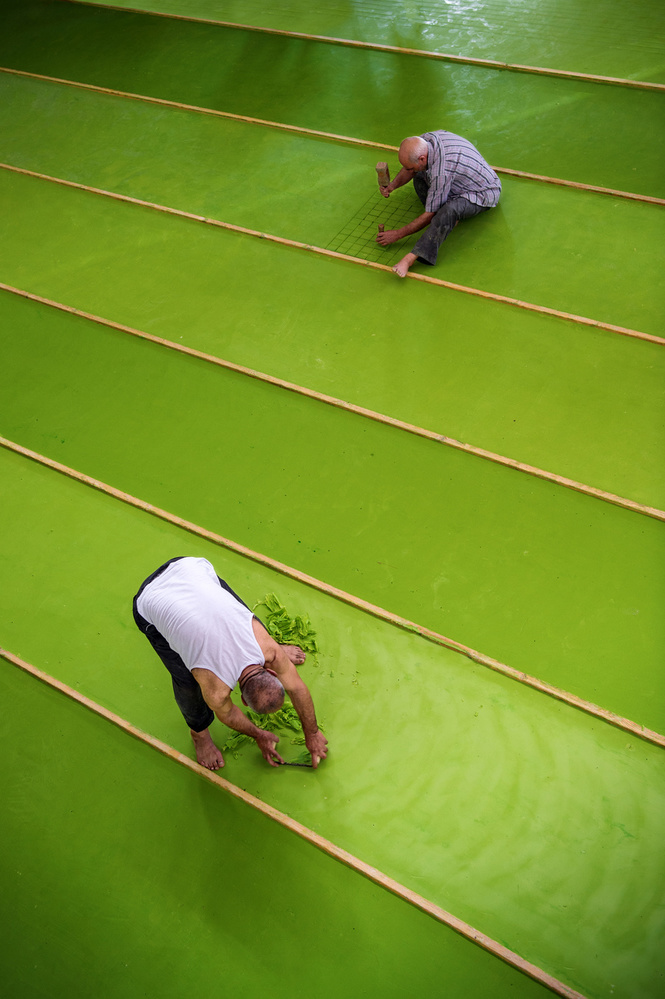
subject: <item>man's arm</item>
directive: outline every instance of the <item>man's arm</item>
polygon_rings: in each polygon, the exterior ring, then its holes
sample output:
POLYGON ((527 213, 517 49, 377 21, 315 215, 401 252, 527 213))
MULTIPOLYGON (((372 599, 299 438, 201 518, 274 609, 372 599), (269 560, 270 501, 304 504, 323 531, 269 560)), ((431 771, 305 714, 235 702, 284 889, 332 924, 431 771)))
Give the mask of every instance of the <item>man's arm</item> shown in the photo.
POLYGON ((312 766, 317 769, 320 760, 325 759, 327 755, 327 740, 321 731, 319 730, 312 698, 308 688, 298 673, 295 665, 291 662, 278 644, 274 643, 273 655, 266 654, 266 662, 275 672, 282 683, 292 702, 299 716, 303 729, 306 745, 312 757, 312 766))
POLYGON ((398 230, 389 230, 381 232, 377 235, 376 240, 381 246, 387 246, 426 227, 431 221, 435 214, 434 212, 424 212, 414 220, 398 230))
POLYGON ((327 757, 327 740, 319 730, 314 707, 310 692, 298 673, 296 667, 289 659, 283 649, 270 635, 260 620, 254 617, 252 623, 255 636, 265 658, 265 665, 274 670, 290 697, 302 724, 306 745, 312 757, 313 768, 317 768, 319 761, 327 757))
POLYGON ((230 688, 210 671, 205 669, 193 668, 192 673, 199 684, 204 698, 206 702, 221 722, 237 732, 254 738, 265 759, 273 766, 277 766, 284 761, 275 748, 279 738, 273 733, 261 729, 254 725, 232 700, 230 688))
MULTIPOLYGON (((425 212, 414 220, 398 230, 389 230, 381 232, 377 235, 376 240, 381 246, 387 246, 426 227, 431 221, 434 216, 435 212, 425 212)), ((396 189, 410 182, 417 171, 403 166, 390 184, 380 187, 381 194, 386 198, 396 189)))
POLYGON ((388 185, 380 186, 380 191, 383 196, 387 198, 395 190, 411 181, 416 171, 403 167, 402 167, 394 179, 388 185))

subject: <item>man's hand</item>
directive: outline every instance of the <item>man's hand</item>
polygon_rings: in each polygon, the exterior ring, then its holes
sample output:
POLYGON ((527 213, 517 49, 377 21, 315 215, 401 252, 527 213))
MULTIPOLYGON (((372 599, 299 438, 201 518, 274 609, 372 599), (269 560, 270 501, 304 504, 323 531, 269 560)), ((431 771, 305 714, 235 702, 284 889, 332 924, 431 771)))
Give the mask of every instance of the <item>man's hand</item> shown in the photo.
POLYGON ((376 237, 376 241, 383 246, 387 246, 402 238, 400 234, 400 230, 387 230, 389 231, 380 232, 376 237))
POLYGON ((321 731, 317 729, 317 732, 309 736, 306 736, 306 745, 312 757, 312 765, 315 770, 318 766, 319 762, 327 757, 327 740, 321 731))
POLYGON ((269 762, 271 766, 278 766, 284 763, 284 761, 280 754, 276 751, 275 747, 279 740, 278 736, 274 733, 263 730, 259 730, 259 734, 255 738, 257 744, 264 758, 269 762))
POLYGON ((431 212, 424 212, 413 221, 407 224, 400 229, 396 230, 390 230, 378 233, 376 240, 381 246, 387 246, 414 233, 419 231, 429 225, 435 213, 431 212))
POLYGON ((381 195, 388 199, 393 190, 392 183, 384 186, 379 185, 381 195))

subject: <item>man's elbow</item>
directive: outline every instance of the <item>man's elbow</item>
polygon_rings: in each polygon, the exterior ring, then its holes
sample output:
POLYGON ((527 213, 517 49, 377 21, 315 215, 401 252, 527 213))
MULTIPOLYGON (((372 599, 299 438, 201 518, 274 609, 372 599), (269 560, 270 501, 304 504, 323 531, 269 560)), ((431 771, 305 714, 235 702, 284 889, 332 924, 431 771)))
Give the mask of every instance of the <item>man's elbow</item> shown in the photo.
POLYGON ((233 704, 229 697, 219 698, 214 696, 206 700, 208 705, 220 721, 225 722, 226 719, 230 714, 233 708, 233 704))

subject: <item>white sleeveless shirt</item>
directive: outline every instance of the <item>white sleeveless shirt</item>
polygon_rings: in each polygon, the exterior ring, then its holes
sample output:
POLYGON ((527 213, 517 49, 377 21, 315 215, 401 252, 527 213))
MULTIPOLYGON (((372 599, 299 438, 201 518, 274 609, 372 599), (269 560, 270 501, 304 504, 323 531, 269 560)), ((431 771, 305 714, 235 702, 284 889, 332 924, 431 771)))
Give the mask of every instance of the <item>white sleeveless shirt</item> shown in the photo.
POLYGON ((252 628, 252 613, 220 584, 212 564, 205 558, 185 557, 174 562, 144 589, 137 601, 137 608, 142 617, 154 626, 180 656, 188 669, 199 668, 209 669, 232 690, 244 668, 249 665, 265 665, 265 659, 252 628))

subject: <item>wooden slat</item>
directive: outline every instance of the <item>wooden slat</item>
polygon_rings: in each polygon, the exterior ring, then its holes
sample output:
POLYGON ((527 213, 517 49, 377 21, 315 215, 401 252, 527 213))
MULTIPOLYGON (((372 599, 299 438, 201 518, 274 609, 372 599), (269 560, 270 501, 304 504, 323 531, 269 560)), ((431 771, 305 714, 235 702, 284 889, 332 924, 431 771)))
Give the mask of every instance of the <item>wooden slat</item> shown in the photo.
MULTIPOLYGON (((81 82, 38 74, 6 67, 0 67, 0 72, 77 88, 114 96, 222 118, 337 142, 364 148, 369 148, 397 153, 399 147, 392 145, 286 123, 267 120, 130 92, 122 91, 81 82)), ((665 198, 662 198, 542 175, 494 165, 492 169, 499 173, 520 178, 602 194, 610 196, 656 204, 665 205, 665 198)))
POLYGON ((241 365, 123 324, 107 319, 0 282, 0 290, 5 291, 38 303, 156 344, 254 379, 394 428, 515 470, 649 517, 665 522, 665 511, 557 474, 478 447, 317 391, 241 365))
MULTIPOLYGON (((272 234, 251 229, 208 217, 114 192, 55 177, 5 163, 0 163, 1 169, 131 204, 179 217, 203 223, 253 237, 361 265, 372 269, 393 272, 390 266, 272 234)), ((425 275, 409 272, 406 277, 527 310, 626 336, 661 344, 665 344, 664 338, 633 329, 569 313, 484 290, 461 285, 425 275)))
POLYGON ((390 45, 287 30, 149 10, 143 8, 123 7, 106 4, 96 4, 87 0, 67 0, 67 2, 122 12, 126 12, 213 25, 221 28, 239 30, 372 51, 415 57, 492 69, 546 76, 571 80, 655 91, 665 91, 665 84, 544 67, 539 67, 493 60, 390 45))
POLYGON ((595 717, 665 749, 665 736, 532 676, 408 619, 402 617, 247 547, 173 514, 143 500, 0 436, 0 446, 23 457, 36 462, 160 519, 329 596, 370 615, 464 656, 477 663, 595 717))

